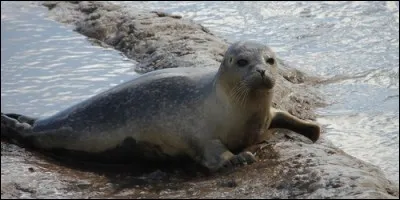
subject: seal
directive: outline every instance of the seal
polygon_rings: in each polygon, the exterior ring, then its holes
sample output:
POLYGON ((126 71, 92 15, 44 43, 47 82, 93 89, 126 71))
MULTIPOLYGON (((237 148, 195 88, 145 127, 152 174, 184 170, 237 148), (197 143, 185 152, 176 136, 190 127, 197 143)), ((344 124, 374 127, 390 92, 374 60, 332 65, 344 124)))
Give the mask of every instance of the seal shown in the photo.
POLYGON ((255 157, 250 151, 243 151, 247 147, 261 141, 268 129, 275 128, 288 129, 305 136, 314 142, 319 138, 320 128, 316 123, 303 120, 291 115, 285 111, 274 109, 271 104, 277 73, 277 62, 275 54, 268 46, 249 41, 240 41, 231 45, 227 50, 219 68, 194 67, 161 69, 144 74, 134 79, 121 84, 48 117, 42 118, 34 118, 18 114, 1 114, 1 123, 8 131, 1 134, 2 138, 7 138, 17 143, 52 152, 77 152, 85 155, 85 159, 91 159, 101 162, 133 161, 138 158, 161 161, 182 156, 188 157, 213 172, 256 161, 255 157))

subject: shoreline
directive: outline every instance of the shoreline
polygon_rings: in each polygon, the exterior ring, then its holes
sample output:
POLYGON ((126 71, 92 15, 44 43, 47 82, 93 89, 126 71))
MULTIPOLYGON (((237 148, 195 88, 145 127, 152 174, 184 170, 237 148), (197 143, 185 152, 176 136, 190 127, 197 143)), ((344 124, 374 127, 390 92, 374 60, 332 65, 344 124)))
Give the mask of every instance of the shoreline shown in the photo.
MULTIPOLYGON (((178 197, 224 197, 255 198, 259 197, 268 198, 366 198, 399 198, 399 189, 391 181, 387 180, 379 168, 351 156, 345 153, 336 147, 322 135, 320 141, 314 144, 296 135, 288 133, 278 133, 275 139, 270 141, 265 149, 257 149, 259 162, 242 168, 231 174, 218 177, 209 177, 198 180, 189 180, 190 189, 186 186, 188 182, 183 181, 174 183, 178 189, 171 192, 169 186, 161 186, 167 198, 182 194, 178 197), (224 182, 234 180, 237 186, 228 188, 222 184, 215 186, 216 182, 224 182), (217 189, 231 190, 230 194, 223 193, 217 189), (198 194, 192 194, 192 189, 202 191, 198 194)), ((193 65, 219 66, 223 51, 227 46, 226 42, 218 38, 202 26, 184 19, 166 14, 142 11, 129 12, 118 6, 105 2, 45 2, 53 19, 62 23, 72 24, 76 27, 76 31, 88 37, 94 38, 122 52, 130 58, 138 61, 139 71, 145 72, 166 67, 183 67, 193 65)), ((292 114, 304 119, 315 119, 314 109, 325 104, 307 83, 315 79, 287 66, 281 60, 278 83, 273 102, 281 109, 287 110, 292 114)), ((162 192, 151 192, 144 195, 140 195, 141 189, 127 188, 136 197, 152 197, 158 193, 160 198, 162 192)), ((89 196, 93 197, 100 192, 93 188, 89 188, 89 196)), ((84 197, 79 192, 72 190, 77 196, 84 197)), ((5 192, 2 186, 2 198, 5 192)), ((99 194, 104 197, 108 195, 99 194)))

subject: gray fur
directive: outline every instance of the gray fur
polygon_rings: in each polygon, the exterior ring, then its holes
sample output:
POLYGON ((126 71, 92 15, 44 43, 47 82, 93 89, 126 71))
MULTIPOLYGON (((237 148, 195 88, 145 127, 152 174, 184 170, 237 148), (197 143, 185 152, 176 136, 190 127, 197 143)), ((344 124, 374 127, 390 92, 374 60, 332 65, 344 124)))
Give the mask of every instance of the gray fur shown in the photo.
MULTIPOLYGON (((63 149, 93 153, 103 152, 118 147, 128 138, 132 138, 136 143, 145 143, 151 146, 157 147, 160 154, 174 157, 180 155, 186 155, 213 171, 221 168, 246 162, 251 163, 256 159, 250 153, 246 152, 235 155, 231 152, 242 149, 259 141, 271 122, 272 116, 270 109, 277 66, 266 63, 266 59, 271 58, 276 59, 274 54, 268 47, 252 42, 239 42, 232 45, 227 51, 220 68, 176 68, 164 69, 151 72, 117 86, 73 106, 50 117, 35 120, 32 127, 25 127, 23 131, 16 131, 23 137, 33 138, 35 146, 44 149, 63 149), (249 64, 240 67, 236 62, 241 59, 246 59, 249 64)), ((27 125, 2 114, 2 123, 15 130, 18 125, 27 125)), ((144 157, 148 157, 146 150, 142 148, 144 157)))

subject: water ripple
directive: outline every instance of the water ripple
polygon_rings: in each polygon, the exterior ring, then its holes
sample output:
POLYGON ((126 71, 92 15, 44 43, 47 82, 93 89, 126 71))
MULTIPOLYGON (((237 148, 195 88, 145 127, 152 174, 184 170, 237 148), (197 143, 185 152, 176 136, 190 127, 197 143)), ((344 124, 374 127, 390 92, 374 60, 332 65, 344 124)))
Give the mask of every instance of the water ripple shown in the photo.
POLYGON ((117 84, 135 77, 134 69, 135 63, 125 58, 117 51, 94 46, 83 36, 55 22, 41 17, 46 8, 32 7, 23 2, 1 2, 2 8, 1 35, 2 41, 1 80, 2 98, 1 109, 10 112, 24 113, 35 116, 44 116, 52 114, 111 87, 111 84, 117 84), (36 37, 31 37, 33 32, 36 37))

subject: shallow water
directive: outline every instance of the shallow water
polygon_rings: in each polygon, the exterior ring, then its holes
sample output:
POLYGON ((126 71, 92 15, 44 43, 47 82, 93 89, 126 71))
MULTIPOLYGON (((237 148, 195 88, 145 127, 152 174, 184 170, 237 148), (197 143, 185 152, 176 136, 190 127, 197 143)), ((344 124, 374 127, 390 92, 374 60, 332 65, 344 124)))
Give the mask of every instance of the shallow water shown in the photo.
POLYGON ((124 81, 133 78, 136 74, 133 70, 135 64, 117 51, 93 45, 86 37, 73 31, 71 27, 46 19, 47 8, 40 7, 24 2, 1 2, 1 110, 7 112, 18 112, 35 116, 43 116, 50 115, 56 112, 124 81))
MULTIPOLYGON (((399 2, 174 2, 122 2, 122 4, 138 9, 160 10, 181 15, 199 22, 230 42, 241 39, 257 40, 271 46, 279 56, 290 64, 313 75, 329 77, 338 76, 348 76, 349 78, 319 86, 326 96, 331 105, 318 111, 318 121, 327 128, 326 136, 335 144, 351 155, 380 166, 390 179, 399 181, 399 56, 399 2)), ((1 112, 15 112, 37 116, 49 115, 119 83, 134 77, 134 64, 115 50, 94 46, 83 36, 72 31, 72 28, 46 19, 46 9, 35 7, 29 3, 1 2, 1 112)))

